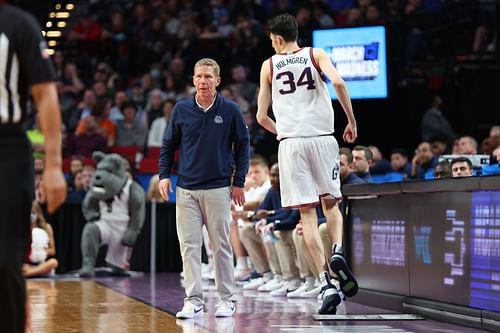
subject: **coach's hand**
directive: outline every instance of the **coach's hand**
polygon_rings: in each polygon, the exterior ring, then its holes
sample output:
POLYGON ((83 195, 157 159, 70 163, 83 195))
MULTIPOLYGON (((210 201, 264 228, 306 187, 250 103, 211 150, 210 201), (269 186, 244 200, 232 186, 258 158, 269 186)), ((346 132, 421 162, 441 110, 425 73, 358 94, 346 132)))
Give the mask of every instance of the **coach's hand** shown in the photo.
POLYGON ((168 192, 173 192, 171 180, 168 178, 164 178, 166 179, 161 179, 158 186, 159 186, 159 191, 163 199, 167 202, 169 201, 169 197, 168 192))
POLYGON ((237 205, 243 206, 245 202, 244 189, 239 187, 233 186, 232 187, 231 194, 233 202, 237 205))
POLYGON ((60 167, 56 167, 46 166, 43 175, 43 189, 46 196, 47 206, 48 212, 52 214, 60 205, 64 203, 67 193, 67 185, 64 176, 60 167))

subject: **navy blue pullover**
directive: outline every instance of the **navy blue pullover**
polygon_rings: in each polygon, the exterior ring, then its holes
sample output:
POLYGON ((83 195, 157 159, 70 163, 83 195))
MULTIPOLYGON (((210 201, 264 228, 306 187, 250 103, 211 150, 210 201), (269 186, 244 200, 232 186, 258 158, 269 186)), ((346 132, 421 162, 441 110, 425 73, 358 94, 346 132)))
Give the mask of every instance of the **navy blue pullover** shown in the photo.
POLYGON ((193 190, 218 188, 232 185, 238 187, 243 187, 249 164, 249 133, 243 116, 237 104, 217 94, 214 105, 205 112, 196 104, 195 97, 178 102, 173 109, 171 118, 165 131, 160 151, 159 174, 160 179, 170 178, 171 169, 174 159, 175 150, 180 149, 180 156, 177 185, 183 188, 193 190))

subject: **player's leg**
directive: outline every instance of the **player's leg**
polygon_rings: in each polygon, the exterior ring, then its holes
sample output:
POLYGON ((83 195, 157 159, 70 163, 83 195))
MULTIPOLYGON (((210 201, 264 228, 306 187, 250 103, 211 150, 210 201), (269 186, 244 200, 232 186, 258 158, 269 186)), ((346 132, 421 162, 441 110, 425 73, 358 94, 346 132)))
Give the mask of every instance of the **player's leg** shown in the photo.
POLYGON ((343 218, 338 206, 338 201, 335 199, 322 198, 322 205, 324 214, 327 219, 327 225, 329 237, 332 243, 332 256, 330 257, 329 264, 332 271, 336 276, 339 281, 341 289, 345 296, 350 297, 354 296, 358 290, 358 285, 347 263, 342 245, 343 231, 343 218))
POLYGON ((319 271, 319 279, 323 294, 322 303, 318 311, 321 314, 336 314, 336 308, 341 301, 341 299, 335 286, 331 284, 328 272, 324 270, 325 262, 324 251, 318 229, 316 211, 314 207, 302 207, 300 210, 304 233, 304 240, 313 260, 317 270, 319 271))

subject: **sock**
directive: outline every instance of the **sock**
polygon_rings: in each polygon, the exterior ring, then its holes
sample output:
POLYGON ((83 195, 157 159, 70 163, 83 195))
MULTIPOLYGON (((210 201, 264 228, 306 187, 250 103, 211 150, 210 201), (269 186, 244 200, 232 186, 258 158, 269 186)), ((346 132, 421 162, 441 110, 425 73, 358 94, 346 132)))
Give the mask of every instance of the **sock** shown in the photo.
POLYGON ((340 253, 338 254, 343 254, 343 248, 341 244, 335 243, 334 243, 332 247, 332 252, 333 254, 340 253))
POLYGON ((313 277, 309 277, 309 276, 305 278, 305 281, 306 285, 311 286, 309 287, 313 287, 315 283, 315 278, 313 277))
POLYGON ((323 287, 330 285, 330 281, 328 272, 324 271, 319 274, 320 285, 323 287))
POLYGON ((248 257, 237 257, 236 260, 236 268, 239 269, 248 269, 247 260, 248 257))
POLYGON ((263 276, 264 281, 268 281, 272 279, 274 276, 274 274, 270 271, 263 273, 262 278, 263 276))

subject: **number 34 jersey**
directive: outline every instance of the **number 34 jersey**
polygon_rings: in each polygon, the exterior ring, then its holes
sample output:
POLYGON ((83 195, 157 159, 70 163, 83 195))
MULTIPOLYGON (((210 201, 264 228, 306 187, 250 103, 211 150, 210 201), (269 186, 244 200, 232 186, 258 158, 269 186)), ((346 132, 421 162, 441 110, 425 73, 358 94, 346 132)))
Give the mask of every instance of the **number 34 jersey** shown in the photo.
POLYGON ((276 54, 270 58, 272 97, 272 106, 276 121, 278 140, 285 138, 298 137, 311 137, 330 134, 334 133, 334 114, 331 101, 325 80, 320 73, 319 67, 314 60, 312 48, 306 47, 291 53, 276 54))

